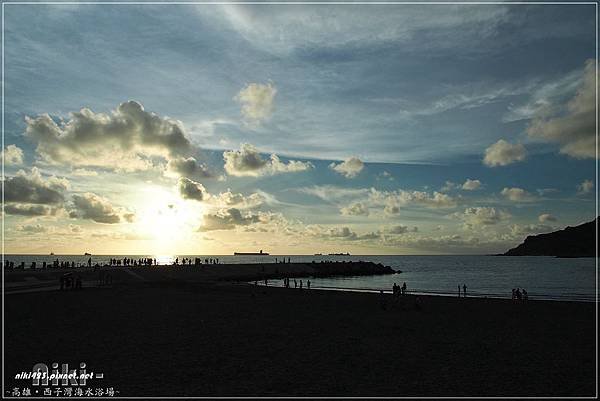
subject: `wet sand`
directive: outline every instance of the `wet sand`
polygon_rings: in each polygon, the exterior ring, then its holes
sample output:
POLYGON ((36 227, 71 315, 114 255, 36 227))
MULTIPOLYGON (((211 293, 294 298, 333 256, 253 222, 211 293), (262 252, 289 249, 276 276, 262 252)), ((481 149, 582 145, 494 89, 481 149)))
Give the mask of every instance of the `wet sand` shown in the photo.
POLYGON ((85 360, 89 369, 104 373, 104 379, 96 383, 118 390, 120 396, 529 396, 594 396, 595 387, 595 303, 531 301, 526 305, 516 305, 506 300, 421 297, 421 310, 414 309, 414 296, 407 296, 395 304, 391 295, 386 297, 386 309, 381 308, 380 295, 262 287, 217 281, 137 280, 127 275, 110 287, 84 289, 80 291, 48 291, 7 295, 5 307, 6 388, 24 384, 11 378, 15 373, 30 370, 35 363, 69 363, 72 367, 85 360))

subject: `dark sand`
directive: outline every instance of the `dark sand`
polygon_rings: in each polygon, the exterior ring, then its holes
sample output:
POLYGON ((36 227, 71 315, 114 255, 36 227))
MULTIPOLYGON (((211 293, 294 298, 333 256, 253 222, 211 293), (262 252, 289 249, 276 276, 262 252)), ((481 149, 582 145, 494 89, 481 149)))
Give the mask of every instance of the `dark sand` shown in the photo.
POLYGON ((90 370, 104 372, 103 387, 114 387, 124 396, 593 396, 595 391, 595 303, 531 301, 526 305, 516 305, 504 300, 422 297, 422 310, 415 310, 413 296, 407 296, 398 304, 391 303, 392 295, 387 296, 388 308, 381 309, 379 295, 260 287, 203 281, 185 283, 175 279, 176 274, 170 278, 143 282, 119 280, 110 288, 85 288, 80 291, 49 291, 6 295, 5 337, 6 389, 26 384, 11 377, 21 371, 29 371, 35 363, 69 363, 72 367, 85 360, 90 370))

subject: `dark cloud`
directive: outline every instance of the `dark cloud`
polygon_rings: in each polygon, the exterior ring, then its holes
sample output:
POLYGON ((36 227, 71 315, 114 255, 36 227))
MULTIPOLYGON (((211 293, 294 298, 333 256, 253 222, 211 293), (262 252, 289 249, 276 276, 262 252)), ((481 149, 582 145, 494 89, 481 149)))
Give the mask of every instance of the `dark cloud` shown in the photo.
POLYGON ((576 94, 566 105, 563 115, 548 118, 544 115, 534 118, 526 131, 530 137, 549 142, 557 142, 560 146, 560 152, 576 158, 596 158, 596 123, 597 113, 595 100, 597 75, 596 68, 596 60, 588 60, 586 63, 581 84, 576 94))
POLYGON ((258 150, 252 144, 242 144, 239 151, 227 151, 222 154, 225 162, 224 167, 227 174, 235 176, 253 176, 272 175, 284 173, 298 172, 305 171, 314 167, 313 163, 292 160, 287 163, 282 162, 277 155, 273 154, 270 156, 270 160, 263 159, 258 150))
POLYGON ((202 227, 200 227, 198 231, 229 230, 233 229, 237 226, 245 226, 260 222, 260 215, 251 213, 243 214, 237 208, 229 208, 218 212, 215 214, 208 214, 204 215, 202 227))
POLYGON ((97 113, 85 108, 71 114, 68 121, 58 124, 47 114, 32 118, 26 117, 26 136, 37 143, 37 153, 48 163, 76 166, 92 166, 130 171, 147 169, 152 166, 151 157, 156 156, 166 158, 172 158, 189 154, 192 149, 191 143, 186 136, 183 124, 179 121, 161 117, 145 110, 139 102, 129 101, 119 105, 111 114, 97 113))
POLYGON ((127 221, 133 221, 133 214, 129 212, 124 212, 122 209, 114 207, 107 199, 93 193, 85 193, 81 195, 73 195, 73 200, 74 210, 71 210, 69 215, 73 218, 89 219, 99 223, 110 224, 115 224, 121 222, 121 214, 129 217, 122 217, 127 221))
POLYGON ((63 192, 68 188, 68 181, 54 177, 44 180, 39 170, 34 167, 29 174, 20 169, 16 176, 8 177, 4 186, 4 198, 5 202, 11 202, 50 205, 54 205, 61 204, 64 200, 63 192))
POLYGON ((27 216, 42 216, 55 214, 57 210, 56 208, 52 208, 44 205, 15 204, 14 204, 4 204, 4 212, 7 214, 27 216))
POLYGON ((186 158, 180 157, 169 160, 167 167, 167 172, 177 176, 199 179, 200 178, 211 178, 215 175, 203 164, 201 164, 193 157, 186 158))
POLYGON ((178 190, 182 198, 186 199, 190 199, 200 201, 207 200, 210 195, 207 192, 205 188, 202 184, 184 177, 181 177, 178 182, 178 190))
POLYGON ((58 210, 61 210, 65 199, 64 192, 69 188, 69 183, 66 179, 53 176, 47 178, 43 178, 39 170, 35 167, 29 172, 20 169, 15 176, 8 177, 4 184, 4 213, 9 214, 27 216, 43 216, 56 214, 58 210))

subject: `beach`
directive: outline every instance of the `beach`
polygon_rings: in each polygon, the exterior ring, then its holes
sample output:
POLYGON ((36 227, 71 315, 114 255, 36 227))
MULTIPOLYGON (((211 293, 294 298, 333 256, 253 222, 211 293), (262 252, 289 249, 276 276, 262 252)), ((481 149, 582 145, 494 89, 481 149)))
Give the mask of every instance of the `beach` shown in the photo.
POLYGON ((418 307, 413 295, 396 298, 387 293, 382 301, 380 294, 356 293, 258 286, 225 280, 189 280, 192 269, 177 268, 166 271, 143 269, 131 269, 139 278, 112 268, 115 279, 111 286, 97 286, 85 281, 83 290, 53 290, 6 294, 5 301, 5 387, 24 386, 12 376, 39 363, 67 363, 74 367, 84 360, 89 369, 105 373, 100 385, 116 389, 119 396, 461 396, 593 396, 595 391, 595 303, 540 301, 515 304, 509 300, 419 296, 418 307))

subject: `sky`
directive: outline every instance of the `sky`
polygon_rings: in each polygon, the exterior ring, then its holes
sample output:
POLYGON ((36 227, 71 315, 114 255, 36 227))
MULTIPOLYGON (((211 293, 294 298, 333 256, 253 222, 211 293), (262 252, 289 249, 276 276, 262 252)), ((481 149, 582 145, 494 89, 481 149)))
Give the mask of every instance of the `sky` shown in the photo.
POLYGON ((262 251, 280 254, 347 252, 354 254, 484 254, 504 252, 530 236, 593 220, 596 212, 596 5, 442 5, 426 4, 356 5, 200 5, 102 4, 56 5, 4 3, 4 241, 6 253, 49 254, 230 254, 235 251, 262 251))

